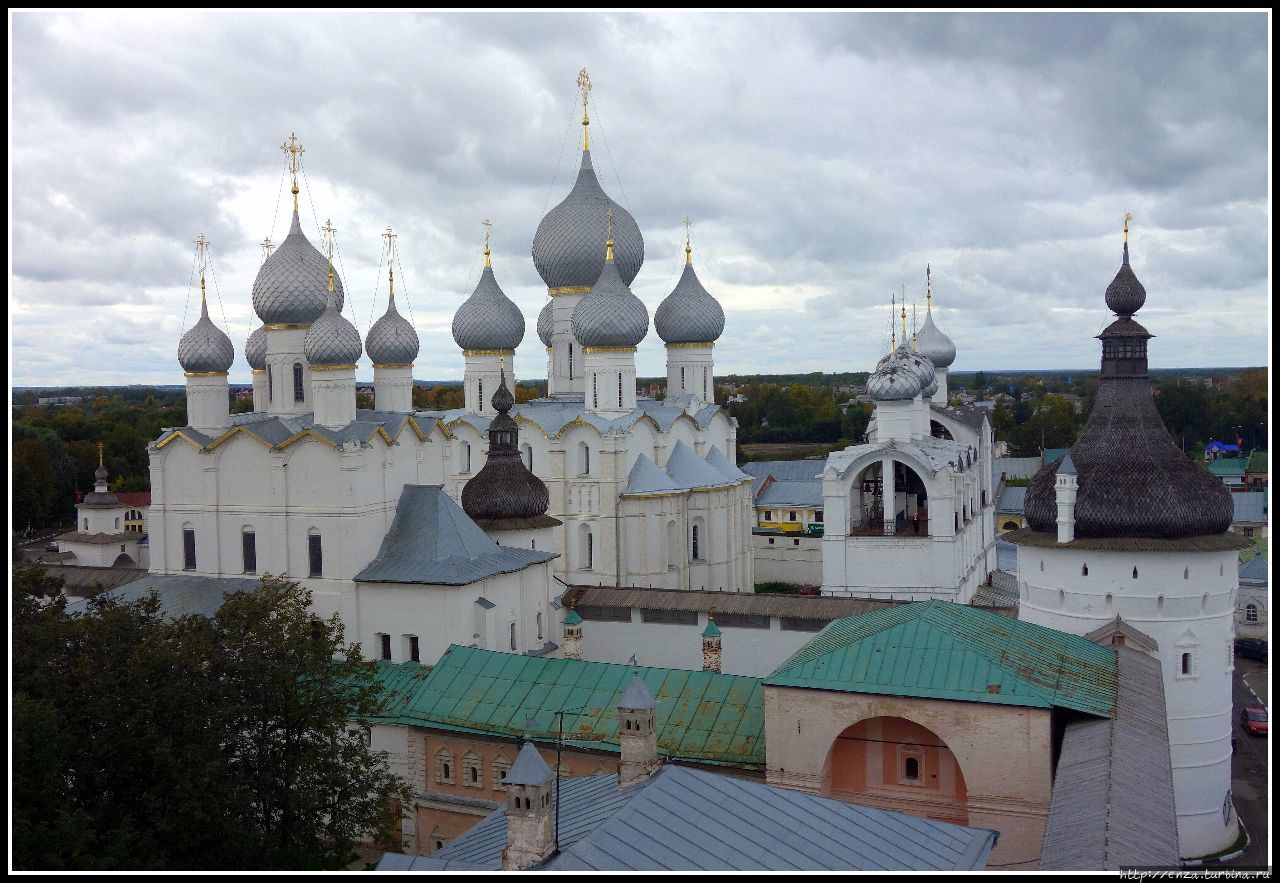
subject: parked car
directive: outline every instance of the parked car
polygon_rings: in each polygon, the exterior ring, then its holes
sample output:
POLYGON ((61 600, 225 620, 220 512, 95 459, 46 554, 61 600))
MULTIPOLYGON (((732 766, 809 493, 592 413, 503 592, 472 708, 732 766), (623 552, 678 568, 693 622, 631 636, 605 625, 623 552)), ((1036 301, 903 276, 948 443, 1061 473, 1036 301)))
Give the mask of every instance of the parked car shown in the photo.
POLYGON ((801 587, 798 594, 804 596, 821 596, 821 589, 817 586, 807 585, 801 587))
POLYGON ((1241 724, 1250 735, 1268 735, 1268 717, 1266 709, 1259 707, 1249 707, 1242 710, 1241 715, 1241 724))
POLYGON ((1244 638, 1236 638, 1234 644, 1235 654, 1242 657, 1259 661, 1266 662, 1268 657, 1267 642, 1263 640, 1244 638))
POLYGON ((51 552, 59 552, 59 547, 57 542, 51 542, 46 545, 45 550, 51 552))

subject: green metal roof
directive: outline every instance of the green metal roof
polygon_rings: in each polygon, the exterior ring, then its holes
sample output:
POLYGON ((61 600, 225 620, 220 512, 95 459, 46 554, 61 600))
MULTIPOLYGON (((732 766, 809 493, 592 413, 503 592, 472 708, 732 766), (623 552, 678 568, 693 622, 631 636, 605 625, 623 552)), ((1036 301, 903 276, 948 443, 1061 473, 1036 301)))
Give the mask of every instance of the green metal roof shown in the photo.
POLYGON ((1044 449, 1042 453, 1042 463, 1047 464, 1069 453, 1069 448, 1052 448, 1050 449, 1044 449))
POLYGON ((583 621, 581 617, 574 609, 570 608, 564 617, 563 622, 566 625, 574 625, 582 623, 583 621))
POLYGON ((959 604, 930 600, 833 621, 763 682, 767 685, 965 701, 1044 708, 1061 707, 1105 717, 1114 716, 1116 689, 1116 653, 1083 638, 959 604))
POLYGON ((707 637, 714 637, 719 636, 722 634, 713 619, 709 615, 707 625, 702 633, 702 636, 707 637))
MULTIPOLYGON (((619 751, 617 703, 628 686, 633 670, 629 665, 527 656, 452 645, 424 677, 424 667, 409 663, 380 666, 379 677, 391 690, 382 722, 516 738, 526 731, 526 718, 536 721, 530 731, 536 741, 554 741, 558 732, 556 710, 565 709, 564 730, 566 745, 613 752, 619 751), (418 673, 390 671, 410 666, 418 673)), ((700 763, 763 767, 765 762, 763 688, 761 679, 701 671, 640 667, 636 671, 655 697, 658 752, 661 756, 700 763)))
POLYGON ((1208 464, 1209 471, 1218 476, 1244 476, 1248 460, 1241 457, 1219 457, 1208 464))

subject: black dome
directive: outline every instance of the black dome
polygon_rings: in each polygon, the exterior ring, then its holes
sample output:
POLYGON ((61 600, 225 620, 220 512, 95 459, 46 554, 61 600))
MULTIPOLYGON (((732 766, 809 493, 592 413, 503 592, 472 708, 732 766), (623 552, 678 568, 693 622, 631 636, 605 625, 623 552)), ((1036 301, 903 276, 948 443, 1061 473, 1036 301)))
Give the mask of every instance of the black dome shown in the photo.
POLYGON ((465 485, 462 492, 462 507, 467 514, 483 527, 522 526, 541 526, 558 522, 545 516, 549 503, 549 492, 544 483, 529 471, 518 452, 518 426, 508 413, 514 404, 514 397, 506 385, 505 374, 491 401, 498 414, 490 424, 488 432, 490 441, 487 460, 480 472, 465 485), (527 523, 515 524, 519 520, 527 523))

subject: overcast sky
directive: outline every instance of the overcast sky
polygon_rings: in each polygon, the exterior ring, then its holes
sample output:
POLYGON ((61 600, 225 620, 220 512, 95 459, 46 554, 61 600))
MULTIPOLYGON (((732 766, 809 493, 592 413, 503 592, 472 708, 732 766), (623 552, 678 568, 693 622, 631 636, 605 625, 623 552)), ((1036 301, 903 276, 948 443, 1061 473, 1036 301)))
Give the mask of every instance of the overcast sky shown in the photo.
MULTIPOLYGON (((1149 296, 1139 318, 1154 335, 1153 367, 1266 365, 1270 338, 1267 14, 896 15, 884 14, 145 14, 13 13, 10 137, 12 382, 16 385, 182 383, 176 343, 198 315, 199 294, 191 275, 197 233, 212 240, 211 312, 236 345, 232 382, 249 381, 243 341, 258 323, 249 299, 264 236, 284 239, 289 202, 280 143, 295 130, 306 149, 301 217, 313 244, 326 217, 336 226, 350 318, 363 334, 386 307, 381 232, 390 223, 399 235, 398 300, 423 339, 415 377, 460 380, 463 360, 449 332, 452 314, 477 283, 484 217, 492 218, 495 276, 524 312, 528 329, 515 366, 523 378, 545 375, 545 355, 533 326, 546 295, 529 254, 538 219, 567 193, 578 163, 579 68, 591 71, 594 162, 605 189, 635 215, 645 239, 645 263, 632 288, 652 312, 679 278, 685 214, 693 218, 695 268, 728 316, 716 353, 717 372, 868 371, 886 348, 891 293, 923 305, 925 264, 933 264, 935 320, 958 344, 957 369, 1098 367, 1097 333, 1108 321, 1102 294, 1119 265, 1123 212, 1132 211, 1131 261, 1149 296)), ((664 373, 662 344, 652 330, 637 355, 640 375, 664 373)))

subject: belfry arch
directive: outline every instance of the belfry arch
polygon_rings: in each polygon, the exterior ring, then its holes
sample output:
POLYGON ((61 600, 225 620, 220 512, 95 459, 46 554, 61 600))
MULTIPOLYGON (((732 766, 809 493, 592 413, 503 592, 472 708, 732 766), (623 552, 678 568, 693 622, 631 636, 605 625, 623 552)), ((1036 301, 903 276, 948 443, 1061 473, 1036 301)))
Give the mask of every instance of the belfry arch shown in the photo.
POLYGON ((857 473, 849 491, 849 535, 854 536, 929 536, 928 490, 924 480, 916 469, 901 460, 886 457, 869 462, 857 473))

